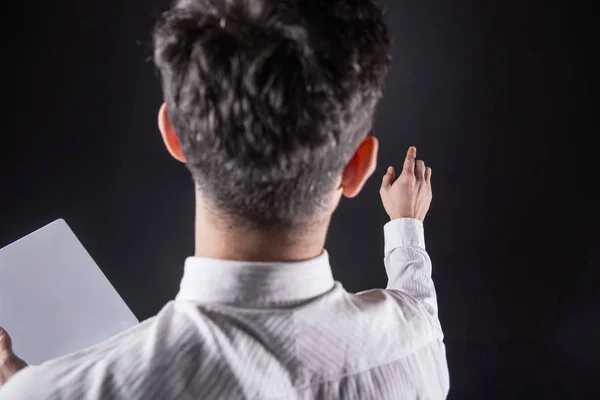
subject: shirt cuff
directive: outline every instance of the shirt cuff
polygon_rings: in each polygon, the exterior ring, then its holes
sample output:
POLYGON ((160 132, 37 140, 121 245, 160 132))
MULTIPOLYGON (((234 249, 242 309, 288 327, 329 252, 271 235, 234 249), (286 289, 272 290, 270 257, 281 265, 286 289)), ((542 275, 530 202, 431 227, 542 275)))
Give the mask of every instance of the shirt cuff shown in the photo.
POLYGON ((386 255, 393 250, 402 246, 415 246, 425 249, 425 245, 424 228, 423 223, 419 220, 411 218, 400 218, 391 221, 384 225, 385 253, 386 255))

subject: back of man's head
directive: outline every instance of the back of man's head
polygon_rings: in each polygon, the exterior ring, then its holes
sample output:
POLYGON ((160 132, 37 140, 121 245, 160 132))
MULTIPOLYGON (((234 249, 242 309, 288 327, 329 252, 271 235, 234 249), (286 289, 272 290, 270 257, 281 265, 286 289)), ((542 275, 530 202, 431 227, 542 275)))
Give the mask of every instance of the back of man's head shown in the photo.
POLYGON ((224 216, 253 229, 272 229, 293 227, 323 209, 336 181, 362 141, 371 132, 375 108, 381 96, 389 60, 389 38, 380 7, 372 0, 179 0, 160 20, 155 29, 155 62, 162 76, 163 89, 169 115, 182 147, 188 166, 201 193, 224 216))

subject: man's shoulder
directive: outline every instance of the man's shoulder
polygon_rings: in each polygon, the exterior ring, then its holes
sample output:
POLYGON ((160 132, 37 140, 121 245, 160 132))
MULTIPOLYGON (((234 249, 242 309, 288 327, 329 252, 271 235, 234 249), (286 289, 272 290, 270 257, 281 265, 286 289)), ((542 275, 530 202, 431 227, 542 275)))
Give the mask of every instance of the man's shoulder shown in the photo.
POLYGON ((338 282, 335 289, 326 298, 320 299, 307 307, 302 308, 296 318, 302 333, 297 339, 302 354, 310 354, 311 349, 325 346, 330 354, 335 355, 333 349, 340 350, 339 358, 331 358, 332 365, 324 365, 321 357, 306 362, 314 363, 313 367, 326 372, 340 365, 340 360, 353 365, 344 364, 345 371, 360 371, 391 362, 415 353, 420 348, 439 342, 444 336, 435 321, 417 301, 407 294, 397 290, 377 289, 356 293, 347 292, 338 282))

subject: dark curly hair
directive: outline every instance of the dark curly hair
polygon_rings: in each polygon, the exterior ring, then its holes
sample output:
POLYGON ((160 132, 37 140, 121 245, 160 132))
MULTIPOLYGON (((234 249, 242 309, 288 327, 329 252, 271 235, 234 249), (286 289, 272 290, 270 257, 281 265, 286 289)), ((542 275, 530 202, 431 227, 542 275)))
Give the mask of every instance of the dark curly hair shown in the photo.
POLYGON ((389 36, 382 10, 374 0, 180 0, 159 19, 154 31, 155 63, 161 75, 165 101, 190 171, 201 192, 221 214, 244 226, 255 229, 275 229, 296 227, 308 221, 323 207, 338 178, 364 138, 371 133, 376 106, 381 96, 389 62, 389 36))

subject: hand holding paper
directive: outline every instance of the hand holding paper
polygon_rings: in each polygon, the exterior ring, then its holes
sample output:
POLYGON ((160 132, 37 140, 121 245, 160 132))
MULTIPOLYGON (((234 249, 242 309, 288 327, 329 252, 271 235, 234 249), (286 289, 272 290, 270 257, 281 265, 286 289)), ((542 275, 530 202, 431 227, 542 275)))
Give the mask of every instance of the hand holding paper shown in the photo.
POLYGON ((0 250, 0 325, 4 328, 0 338, 0 379, 4 382, 7 375, 11 375, 26 364, 18 355, 33 365, 38 365, 50 360, 79 351, 102 342, 139 323, 137 319, 64 221, 58 220, 0 250))
POLYGON ((12 342, 10 337, 6 331, 0 326, 0 387, 13 375, 20 370, 26 367, 27 363, 15 355, 12 350, 12 342))

